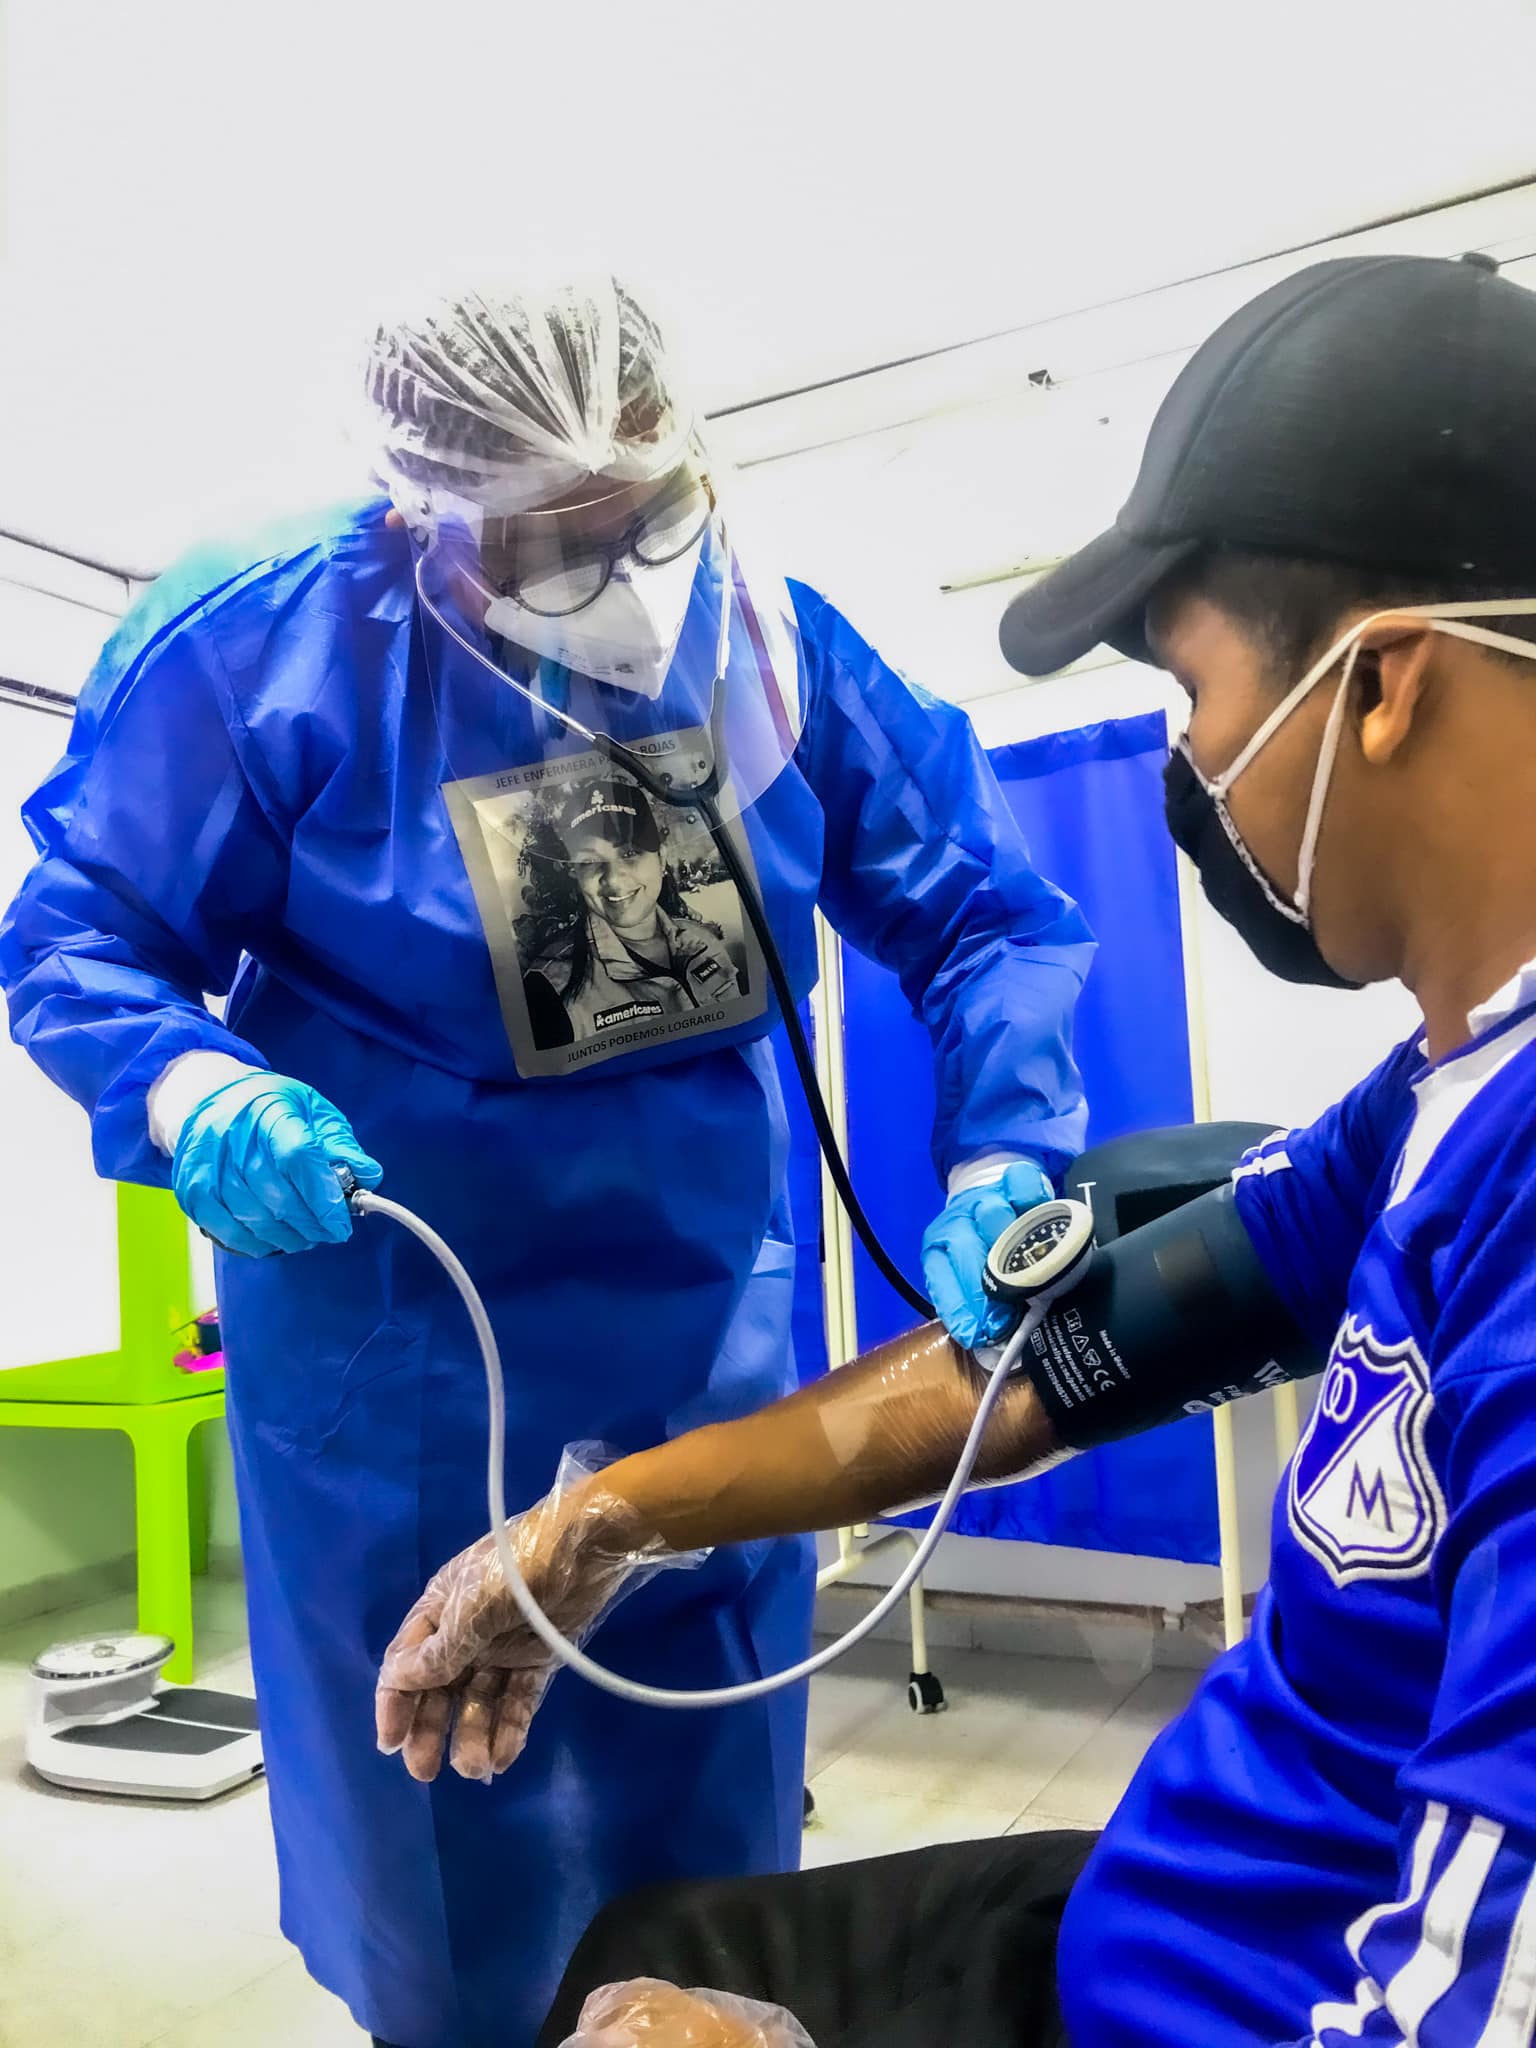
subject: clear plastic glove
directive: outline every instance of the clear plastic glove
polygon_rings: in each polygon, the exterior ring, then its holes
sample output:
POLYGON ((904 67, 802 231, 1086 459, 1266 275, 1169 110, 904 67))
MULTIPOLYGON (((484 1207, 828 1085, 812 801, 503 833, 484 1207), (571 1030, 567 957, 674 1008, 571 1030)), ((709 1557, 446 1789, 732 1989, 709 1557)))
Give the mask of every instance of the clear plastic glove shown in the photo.
MULTIPOLYGON (((488 1782, 516 1761, 557 1662, 527 1624, 506 1585, 496 1547, 489 1533, 441 1568, 409 1613, 385 1655, 376 1696, 377 1743, 386 1754, 401 1753, 412 1776, 426 1783, 437 1777, 445 1754, 459 1776, 488 1782)), ((697 1566, 706 1553, 676 1553, 640 1526, 633 1508, 601 1484, 600 1471, 616 1457, 598 1445, 568 1448, 552 1493, 509 1524, 515 1557, 538 1604, 566 1637, 581 1644, 621 1598, 667 1566, 697 1566)))
POLYGON ((230 1251, 258 1258, 347 1240, 354 1222, 334 1169, 345 1165, 365 1188, 377 1186, 383 1169, 360 1145, 349 1123, 333 1105, 306 1084, 279 1075, 264 1073, 245 1076, 211 1092, 188 1114, 174 1148, 172 1186, 183 1211, 210 1237, 230 1251))
POLYGON ((987 1296, 982 1282, 986 1259, 991 1246, 1018 1215, 1052 1198, 1054 1191, 1042 1169, 1031 1160, 1009 1164, 1000 1180, 968 1190, 952 1198, 922 1238, 922 1259, 927 1293, 954 1340, 969 1350, 1002 1337, 1014 1319, 1010 1311, 987 1296))
POLYGON ((716 1991, 684 1991, 660 1981, 643 1979, 601 1988, 587 1998, 576 2032, 563 2043, 561 2048, 815 2048, 809 2036, 787 2010, 716 1991))

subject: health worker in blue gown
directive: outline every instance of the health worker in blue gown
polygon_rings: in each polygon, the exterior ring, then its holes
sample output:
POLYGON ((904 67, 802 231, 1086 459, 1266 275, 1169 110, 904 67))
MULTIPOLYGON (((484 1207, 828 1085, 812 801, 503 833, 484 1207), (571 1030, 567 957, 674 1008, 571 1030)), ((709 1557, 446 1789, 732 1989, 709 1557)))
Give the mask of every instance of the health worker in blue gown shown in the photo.
MULTIPOLYGON (((760 1406, 793 1385, 786 1119, 769 1042, 778 1014, 743 894, 756 889, 797 995, 814 981, 813 910, 897 974, 933 1040, 939 1111, 932 1149, 949 1197, 924 1253, 929 1289, 965 1342, 980 1334, 983 1246, 1079 1147, 1085 1121, 1069 1028, 1092 941, 1076 908, 1037 874, 965 716, 900 678, 814 590, 784 582, 745 546, 647 311, 609 279, 545 295, 489 290, 435 301, 374 337, 365 378, 385 494, 171 570, 124 620, 83 691, 67 754, 25 810, 39 854, 0 935, 13 1035, 88 1112, 102 1174, 168 1186, 215 1241, 243 1544, 286 1932, 367 2031, 398 2048, 525 2048, 580 1934, 605 1899, 646 1880, 794 1867, 802 1809, 804 1693, 717 1715, 660 1716, 561 1681, 516 1768, 492 1784, 418 1781, 373 1745, 373 1688, 382 1651, 425 1580, 484 1526, 485 1384, 462 1306, 424 1250, 383 1222, 352 1229, 336 1166, 420 1212, 460 1253, 487 1300, 509 1375, 508 1498, 537 1498, 563 1446, 587 1438, 625 1452, 760 1406)), ((652 1683, 703 1688, 757 1676, 806 1652, 814 1581, 810 1548, 782 1542, 737 1549, 647 1586, 601 1632, 605 1661, 652 1683)))

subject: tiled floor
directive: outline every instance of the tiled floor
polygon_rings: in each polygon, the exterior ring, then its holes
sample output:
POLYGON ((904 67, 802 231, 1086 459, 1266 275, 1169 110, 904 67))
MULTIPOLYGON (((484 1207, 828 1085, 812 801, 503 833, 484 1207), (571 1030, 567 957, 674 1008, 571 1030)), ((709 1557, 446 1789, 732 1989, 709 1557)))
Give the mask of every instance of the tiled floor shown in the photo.
MULTIPOLYGON (((259 1783, 206 1807, 107 1800, 53 1790, 29 1777, 21 1757, 27 1662, 42 1645, 72 1634, 130 1624, 127 1599, 0 1633, 0 2048, 339 2048, 356 2048, 364 2039, 336 2001, 310 1983, 277 1932, 275 1886, 264 1793, 259 1783)), ((935 1655, 951 1704, 943 1715, 919 1718, 907 1709, 902 1646, 865 1644, 813 1686, 809 1772, 819 1811, 805 1838, 805 1861, 819 1864, 933 1842, 1104 1819, 1155 1732, 1183 1704, 1196 1680, 1191 1673, 946 1651, 935 1655)), ((204 1682, 250 1690, 237 1588, 210 1584, 203 1607, 204 1682)))
POLYGON ((1152 1739, 1191 1696, 1198 1673, 947 1650, 933 1654, 951 1705, 941 1716, 917 1717, 906 1706, 904 1644, 864 1644, 813 1684, 808 1772, 818 1814, 804 1841, 804 1863, 823 1864, 936 1842, 1054 1826, 1097 1826, 1107 1819, 1152 1739))

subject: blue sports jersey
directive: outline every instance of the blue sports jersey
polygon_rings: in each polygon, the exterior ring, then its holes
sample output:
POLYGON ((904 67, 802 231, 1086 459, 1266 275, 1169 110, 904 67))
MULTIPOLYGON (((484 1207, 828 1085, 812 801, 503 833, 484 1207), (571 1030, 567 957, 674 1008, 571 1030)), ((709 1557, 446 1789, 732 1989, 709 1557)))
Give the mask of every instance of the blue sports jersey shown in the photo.
POLYGON ((1512 2048, 1536 2039, 1536 965, 1472 1018, 1478 1037, 1436 1065, 1409 1043, 1309 1130, 1272 1139, 1238 1169, 1239 1209, 1271 1276, 1298 1317, 1331 1352, 1312 1417, 1276 1499, 1272 1573, 1247 1640, 1213 1666, 1188 1710, 1155 1744, 1071 1898, 1061 1935, 1060 1982, 1072 2048, 1340 2048, 1343 2043, 1512 2048))

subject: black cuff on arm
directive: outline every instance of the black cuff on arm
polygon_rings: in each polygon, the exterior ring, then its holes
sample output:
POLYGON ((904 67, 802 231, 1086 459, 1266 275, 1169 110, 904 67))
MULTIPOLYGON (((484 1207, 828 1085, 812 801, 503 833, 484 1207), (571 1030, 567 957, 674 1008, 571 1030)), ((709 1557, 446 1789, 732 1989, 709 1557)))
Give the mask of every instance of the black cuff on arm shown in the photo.
POLYGON ((1226 1184, 1097 1249, 1080 1284, 1049 1307, 1018 1369, 1036 1388, 1062 1446, 1080 1450, 1142 1431, 1320 1371, 1325 1363, 1277 1295, 1242 1224, 1231 1186, 1226 1184))

